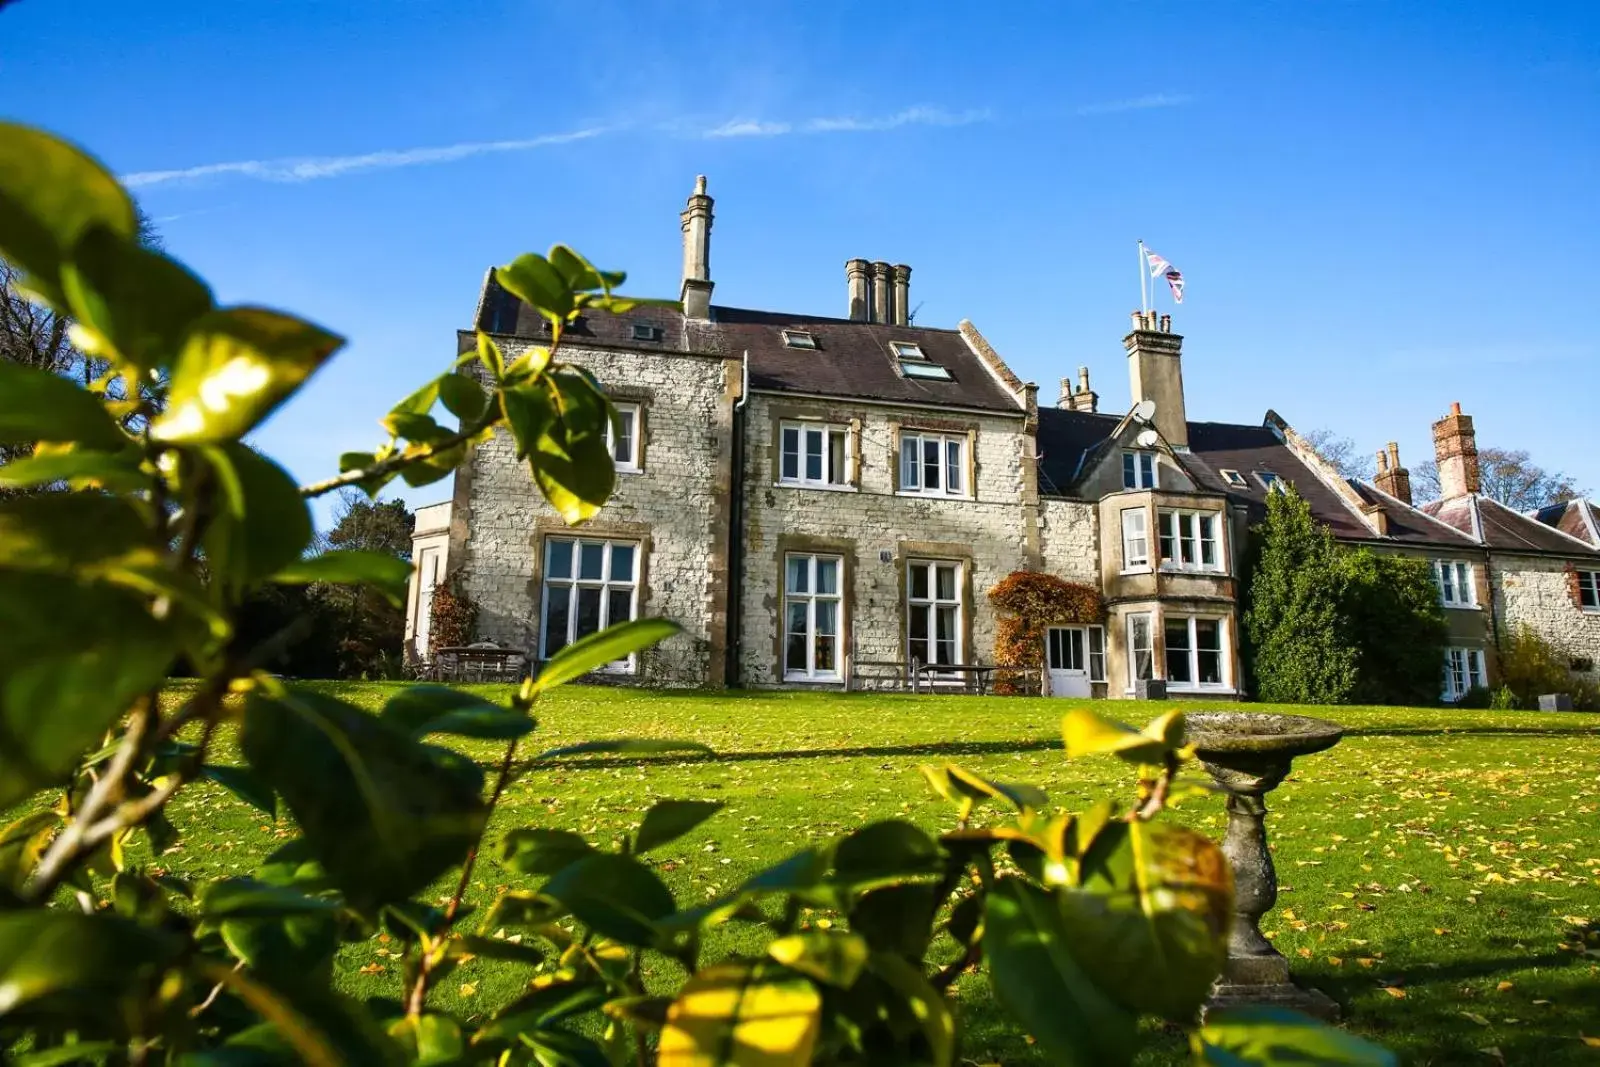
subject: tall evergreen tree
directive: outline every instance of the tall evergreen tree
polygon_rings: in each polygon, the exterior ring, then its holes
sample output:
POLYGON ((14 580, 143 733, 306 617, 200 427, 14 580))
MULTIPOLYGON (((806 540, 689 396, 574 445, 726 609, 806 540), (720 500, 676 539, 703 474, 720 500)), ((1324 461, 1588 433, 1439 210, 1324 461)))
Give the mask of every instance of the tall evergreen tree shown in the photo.
POLYGON ((1314 704, 1340 703, 1349 700, 1357 685, 1359 652, 1352 639, 1343 604, 1347 580, 1337 558, 1338 550, 1329 531, 1314 521, 1307 503, 1291 488, 1269 494, 1266 520, 1254 532, 1259 541, 1243 619, 1257 698, 1265 701, 1314 704))
POLYGON ((1422 558, 1380 554, 1365 548, 1339 552, 1345 580, 1345 616, 1350 633, 1359 650, 1358 681, 1351 699, 1366 704, 1429 705, 1438 701, 1448 631, 1430 563, 1422 558))

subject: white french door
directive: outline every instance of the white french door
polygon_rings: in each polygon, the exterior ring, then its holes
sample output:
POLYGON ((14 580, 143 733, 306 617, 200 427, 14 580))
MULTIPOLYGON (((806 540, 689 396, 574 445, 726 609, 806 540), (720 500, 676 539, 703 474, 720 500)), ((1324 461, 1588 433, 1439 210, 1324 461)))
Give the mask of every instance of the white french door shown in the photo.
POLYGON ((1049 695, 1057 697, 1086 697, 1091 696, 1087 630, 1083 627, 1049 627, 1046 632, 1046 665, 1049 695))

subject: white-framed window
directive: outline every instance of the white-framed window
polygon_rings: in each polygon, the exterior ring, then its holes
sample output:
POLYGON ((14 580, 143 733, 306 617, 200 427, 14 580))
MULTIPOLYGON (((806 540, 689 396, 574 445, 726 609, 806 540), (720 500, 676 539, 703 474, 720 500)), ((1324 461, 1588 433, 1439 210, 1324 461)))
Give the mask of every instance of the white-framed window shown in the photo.
POLYGON ((1096 625, 1088 627, 1088 660, 1089 678, 1091 682, 1106 682, 1106 656, 1105 633, 1103 626, 1096 625))
POLYGON ((1577 571, 1580 607, 1586 611, 1600 611, 1600 571, 1577 571))
POLYGON ((1149 613, 1137 613, 1126 616, 1129 689, 1136 681, 1153 679, 1153 616, 1149 613))
POLYGON ((614 422, 608 421, 605 431, 605 439, 612 456, 616 470, 622 472, 640 472, 640 448, 641 404, 624 402, 613 404, 617 416, 614 422))
POLYGON ((1142 508, 1134 508, 1121 510, 1121 520, 1123 551, 1123 571, 1149 567, 1148 512, 1142 508))
POLYGON ((1433 564, 1436 582, 1439 588, 1441 602, 1445 607, 1476 607, 1476 589, 1473 577, 1473 565, 1465 561, 1435 560, 1433 564))
POLYGON ((907 564, 907 632, 908 662, 938 665, 962 663, 963 652, 963 564, 951 561, 910 560, 907 564))
POLYGON ((1443 698, 1447 701, 1456 701, 1464 698, 1471 689, 1485 687, 1486 681, 1483 652, 1479 649, 1469 648, 1447 648, 1443 682, 1443 698))
POLYGON ((1126 450, 1122 453, 1123 463, 1123 480, 1125 489, 1150 489, 1157 488, 1156 459, 1155 453, 1147 451, 1126 450))
POLYGON ((836 680, 841 677, 842 596, 841 592, 842 560, 837 556, 791 553, 785 556, 785 573, 783 667, 785 680, 836 680))
MULTIPOLYGON (((636 542, 550 536, 546 539, 541 604, 541 659, 547 660, 565 646, 609 626, 633 619, 636 613, 640 546, 636 542)), ((636 659, 631 656, 607 665, 608 670, 632 672, 636 659)))
POLYGON ((1227 672, 1224 635, 1225 625, 1223 618, 1167 614, 1164 621, 1166 679, 1170 687, 1182 689, 1203 688, 1226 688, 1227 672))
POLYGON ((1237 488, 1246 488, 1248 484, 1246 479, 1238 470, 1230 469, 1221 469, 1220 474, 1228 485, 1237 488))
POLYGON ((945 434, 922 431, 905 431, 900 436, 900 492, 937 496, 970 497, 967 482, 967 457, 968 437, 964 434, 945 434))
POLYGON ((1096 625, 1085 627, 1052 626, 1046 629, 1046 661, 1049 669, 1076 671, 1085 671, 1090 682, 1105 682, 1105 642, 1104 627, 1096 625))
POLYGON ((1160 541, 1161 564, 1163 568, 1208 571, 1220 571, 1224 569, 1220 532, 1220 517, 1217 513, 1165 510, 1160 512, 1160 541))
POLYGON ((805 422, 785 422, 780 424, 780 455, 779 484, 818 487, 845 487, 849 485, 850 432, 848 426, 805 422))
POLYGON ((1279 492, 1283 491, 1282 479, 1275 473, 1268 471, 1254 471, 1254 475, 1263 488, 1270 492, 1279 492))

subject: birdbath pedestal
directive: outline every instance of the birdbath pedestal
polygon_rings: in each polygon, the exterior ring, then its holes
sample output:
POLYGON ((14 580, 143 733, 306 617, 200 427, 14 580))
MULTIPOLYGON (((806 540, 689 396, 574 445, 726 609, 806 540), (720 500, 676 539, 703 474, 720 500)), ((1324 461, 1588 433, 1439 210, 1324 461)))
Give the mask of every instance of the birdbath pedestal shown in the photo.
POLYGON ((1256 1003, 1292 1008, 1326 1019, 1338 1018, 1338 1005, 1322 992, 1293 984, 1286 959, 1262 934, 1259 921, 1277 902, 1277 876, 1267 844, 1264 797, 1285 779, 1295 758, 1325 750, 1342 740, 1342 727, 1324 720, 1294 715, 1225 712, 1186 715, 1187 739, 1212 777, 1227 791, 1228 828, 1221 848, 1232 866, 1235 884, 1235 911, 1227 965, 1215 988, 1208 1010, 1256 1003))

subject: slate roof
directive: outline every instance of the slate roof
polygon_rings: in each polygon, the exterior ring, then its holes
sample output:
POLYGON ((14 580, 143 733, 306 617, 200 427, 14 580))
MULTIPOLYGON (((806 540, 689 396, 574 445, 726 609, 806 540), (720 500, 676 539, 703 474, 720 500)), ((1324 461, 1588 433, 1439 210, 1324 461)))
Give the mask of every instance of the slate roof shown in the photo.
POLYGON ((1421 510, 1476 538, 1489 548, 1503 551, 1549 553, 1564 555, 1584 555, 1597 552, 1595 548, 1532 516, 1522 514, 1481 493, 1446 500, 1434 501, 1421 505, 1421 510))
MULTIPOLYGON (((677 307, 640 307, 619 315, 600 314, 584 317, 566 332, 567 342, 644 350, 689 352, 739 357, 748 350, 752 391, 798 393, 996 411, 1022 416, 1022 408, 956 330, 872 323, 822 316, 758 311, 712 305, 710 321, 686 320, 677 307), (917 342, 925 356, 950 372, 951 380, 902 377, 887 344, 891 341, 917 342), (789 348, 781 335, 784 329, 805 330, 817 341, 817 349, 789 348), (634 325, 653 326, 658 340, 643 340, 635 337, 634 325)), ((500 287, 490 275, 476 327, 492 332, 537 338, 549 333, 538 313, 500 287)))
POLYGON ((1048 495, 1065 495, 1075 478, 1085 454, 1105 441, 1121 420, 1122 416, 1042 407, 1039 411, 1037 449, 1040 478, 1040 491, 1048 495))
POLYGON ((1538 510, 1534 515, 1540 522, 1553 527, 1596 547, 1600 547, 1600 511, 1592 502, 1580 499, 1554 504, 1538 510))

